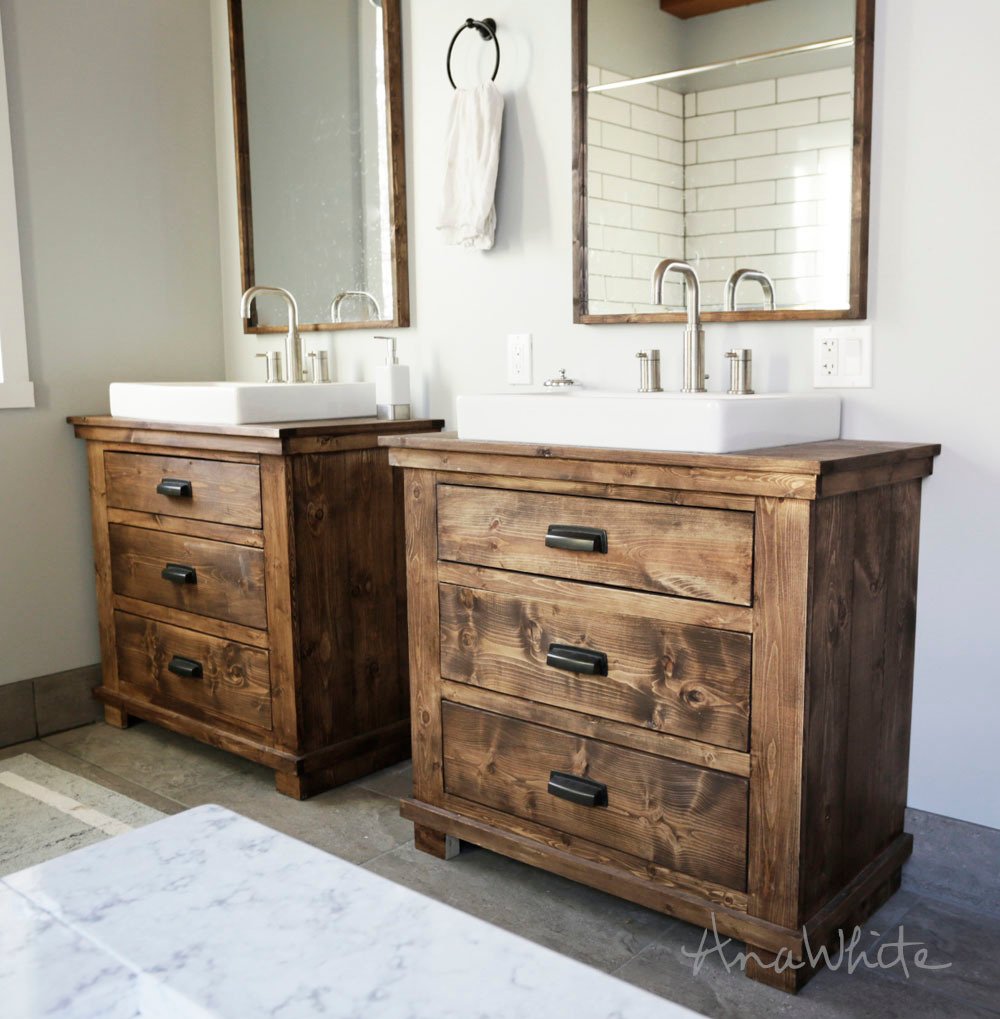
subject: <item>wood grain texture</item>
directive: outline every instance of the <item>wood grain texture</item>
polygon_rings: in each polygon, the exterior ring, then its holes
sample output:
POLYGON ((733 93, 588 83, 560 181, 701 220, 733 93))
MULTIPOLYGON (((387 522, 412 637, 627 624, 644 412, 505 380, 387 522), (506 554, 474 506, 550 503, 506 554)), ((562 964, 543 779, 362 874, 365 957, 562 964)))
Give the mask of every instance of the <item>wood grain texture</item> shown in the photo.
POLYGON ((123 694, 148 700, 152 704, 192 712, 201 717, 215 717, 225 722, 268 730, 271 726, 271 688, 267 653, 193 631, 118 612, 115 621, 120 683, 123 694), (175 675, 167 668, 175 655, 201 663, 203 672, 202 678, 187 678, 175 675))
POLYGON ((761 2, 763 0, 660 0, 660 10, 682 19, 686 19, 751 5, 761 2))
POLYGON ((739 750, 746 750, 749 719, 750 636, 703 628, 669 624, 641 616, 580 611, 571 603, 543 602, 447 584, 440 585, 441 644, 441 673, 444 678, 504 693, 739 750), (599 651, 607 656, 607 675, 589 675, 565 671, 546 665, 547 652, 553 643, 599 651))
POLYGON ((249 528, 217 523, 170 517, 111 507, 106 511, 109 524, 119 524, 153 531, 242 545, 252 548, 263 548, 263 532, 249 528))
POLYGON ((740 890, 746 889, 747 784, 743 779, 644 754, 563 732, 446 702, 442 704, 445 787, 448 793, 626 852, 647 861, 740 890), (551 771, 566 772, 606 784, 608 806, 592 808, 569 802, 546 792, 551 771))
POLYGON ((113 524, 109 528, 113 588, 117 594, 260 629, 266 628, 266 615, 263 553, 259 550, 221 542, 113 524), (195 581, 191 583, 175 583, 163 578, 162 571, 170 564, 191 567, 195 572, 195 581))
POLYGON ((167 516, 188 518, 255 528, 261 527, 260 469, 252 464, 241 464, 183 457, 159 456, 136 453, 106 452, 105 457, 108 505, 126 509, 167 516), (178 498, 159 494, 155 489, 164 478, 181 479, 191 482, 192 497, 178 498))
POLYGON ((270 646, 268 631, 173 608, 121 595, 114 595, 112 601, 115 610, 141 616, 187 629, 191 629, 226 640, 266 650, 270 646))
POLYGON ((98 627, 101 652, 103 687, 111 691, 118 691, 118 677, 114 615, 112 604, 113 594, 108 526, 107 487, 104 446, 98 443, 87 443, 88 472, 96 594, 97 599, 98 627))
POLYGON ((414 840, 415 848, 423 852, 445 861, 452 859, 459 855, 461 848, 460 840, 454 837, 417 823, 414 827, 414 840))
POLYGON ((438 541, 440 559, 644 590, 684 597, 741 604, 750 603, 753 536, 751 514, 540 494, 442 485, 438 493, 438 541), (608 554, 574 552, 546 547, 544 539, 550 523, 599 527, 607 532, 608 554))

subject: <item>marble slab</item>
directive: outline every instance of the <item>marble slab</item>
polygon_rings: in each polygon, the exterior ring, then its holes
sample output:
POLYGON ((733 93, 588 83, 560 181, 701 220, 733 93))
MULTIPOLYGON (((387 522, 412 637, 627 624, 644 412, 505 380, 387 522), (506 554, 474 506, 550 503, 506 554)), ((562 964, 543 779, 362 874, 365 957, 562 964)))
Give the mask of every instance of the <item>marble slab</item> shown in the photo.
POLYGON ((149 1017, 231 1017, 235 1019, 326 1016, 365 1019, 581 1019, 672 1019, 696 1014, 212 804, 197 808, 7 877, 7 886, 136 974, 141 1015, 149 1017))

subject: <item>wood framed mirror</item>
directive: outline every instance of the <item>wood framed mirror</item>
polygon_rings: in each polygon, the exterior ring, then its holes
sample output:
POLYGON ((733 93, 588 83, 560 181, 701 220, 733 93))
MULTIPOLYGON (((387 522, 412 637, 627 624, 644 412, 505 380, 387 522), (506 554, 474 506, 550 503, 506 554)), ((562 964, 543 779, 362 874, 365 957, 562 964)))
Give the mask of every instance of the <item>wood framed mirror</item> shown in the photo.
MULTIPOLYGON (((297 299, 302 332, 409 326, 409 302, 400 17, 400 0, 298 0, 293 5, 266 0, 228 0, 242 286, 271 285, 287 288, 297 299)), ((286 332, 286 308, 279 302, 254 302, 246 333, 286 332)))
POLYGON ((702 285, 702 318, 707 321, 859 319, 867 314, 869 191, 875 0, 572 0, 574 251, 574 321, 587 324, 684 321, 684 288, 679 276, 664 286, 664 305, 653 304, 649 277, 661 258, 677 258, 694 265, 702 285), (766 307, 765 287, 745 281, 732 301, 731 275, 741 268, 762 271, 773 281, 773 311, 766 307))

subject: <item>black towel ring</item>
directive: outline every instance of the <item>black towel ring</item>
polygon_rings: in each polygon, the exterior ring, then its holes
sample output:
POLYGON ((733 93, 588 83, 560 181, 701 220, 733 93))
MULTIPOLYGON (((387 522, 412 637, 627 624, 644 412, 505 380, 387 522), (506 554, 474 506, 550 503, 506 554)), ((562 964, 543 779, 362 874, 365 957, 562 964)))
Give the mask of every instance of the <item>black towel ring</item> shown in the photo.
POLYGON ((450 61, 454 45, 461 33, 467 29, 475 29, 485 41, 493 40, 496 50, 496 58, 491 80, 495 80, 500 66, 500 48, 496 33, 496 20, 488 17, 481 20, 467 18, 465 22, 456 32, 452 38, 448 48, 446 60, 446 69, 449 81, 455 90, 457 87, 451 74, 450 61))

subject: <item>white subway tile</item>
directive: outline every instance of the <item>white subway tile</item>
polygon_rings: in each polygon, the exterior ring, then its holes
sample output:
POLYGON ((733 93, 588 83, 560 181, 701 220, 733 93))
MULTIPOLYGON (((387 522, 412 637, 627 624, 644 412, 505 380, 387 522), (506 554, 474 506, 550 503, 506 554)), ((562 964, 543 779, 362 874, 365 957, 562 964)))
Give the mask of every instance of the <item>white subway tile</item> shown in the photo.
POLYGON ((775 240, 775 252, 779 253, 788 252, 815 252, 822 247, 824 231, 820 228, 814 227, 797 227, 797 228, 777 230, 775 240))
POLYGON ((658 94, 660 90, 657 86, 649 84, 641 84, 627 87, 616 91, 627 102, 653 110, 658 110, 658 94))
POLYGON ((658 186, 653 183, 638 181, 610 176, 605 176, 602 197, 617 202, 623 202, 633 206, 646 206, 652 208, 658 208, 658 186))
POLYGON ((679 212, 683 212, 685 207, 685 198, 684 191, 678 187, 658 186, 658 208, 679 212))
MULTIPOLYGON (((832 175, 814 173, 813 175, 796 177, 792 179, 777 180, 776 202, 783 203, 797 201, 815 201, 823 199, 828 195, 832 197, 839 193, 847 196, 849 201, 851 183, 849 174, 843 177, 832 175)), ((787 159, 788 155, 782 155, 777 159, 787 159)), ((800 157, 808 154, 795 154, 800 157)))
POLYGON ((696 236, 706 234, 732 232, 736 229, 735 213, 733 209, 720 210, 704 212, 689 212, 685 217, 685 223, 687 236, 696 236))
POLYGON ((601 145, 602 141, 602 123, 591 118, 588 118, 587 125, 587 142, 588 146, 601 145))
POLYGON ((839 94, 820 98, 819 103, 819 116, 821 121, 836 120, 853 120, 854 104, 854 98, 852 94, 839 94))
POLYGON ((852 160, 853 156, 852 147, 842 147, 827 148, 820 151, 819 156, 819 173, 835 178, 849 178, 852 170, 852 160))
POLYGON ((794 102, 780 103, 775 105, 737 111, 736 116, 736 132, 743 133, 809 124, 817 122, 819 118, 819 104, 818 99, 813 98, 794 102))
POLYGON ((818 168, 818 155, 816 151, 786 153, 741 160, 736 163, 736 178, 740 183, 763 180, 773 180, 815 174, 818 168))
POLYGON ((848 66, 799 75, 784 77, 778 80, 777 96, 779 103, 810 97, 816 97, 854 91, 853 78, 853 69, 848 66))
POLYGON ((684 243, 683 230, 679 230, 673 233, 659 235, 659 251, 662 257, 669 255, 674 252, 678 253, 676 257, 680 257, 680 253, 683 251, 684 243))
POLYGON ((773 130, 755 133, 710 139, 698 142, 698 159, 700 163, 743 158, 772 154, 776 152, 776 134, 773 130))
POLYGON ((657 86, 658 94, 658 109, 662 112, 667 113, 680 118, 684 118, 684 101, 685 97, 680 93, 674 91, 668 87, 661 86, 657 86))
POLYGON ((606 293, 605 277, 588 274, 587 287, 588 301, 600 301, 605 299, 606 293))
POLYGON ((595 85, 600 83, 600 69, 593 65, 588 65, 587 72, 587 85, 595 85))
POLYGON ((587 109, 588 117, 594 120, 628 127, 630 123, 630 112, 631 108, 629 104, 607 96, 601 93, 589 93, 587 99, 587 109))
POLYGON ((723 309, 724 305, 725 282, 703 281, 700 290, 701 307, 703 311, 719 311, 723 309))
POLYGON ((685 182, 688 189, 735 183, 736 179, 735 162, 730 161, 726 162, 704 163, 695 163, 686 167, 685 182))
POLYGON ((633 206, 631 210, 631 226, 635 229, 642 230, 655 231, 661 234, 683 235, 684 219, 683 214, 664 210, 633 206))
POLYGON ((603 175, 593 172, 588 172, 587 177, 587 196, 593 198, 599 198, 603 197, 603 175))
POLYGON ((800 278, 776 281, 775 288, 775 303, 778 308, 805 308, 816 307, 819 294, 821 281, 815 278, 800 278))
POLYGON ((816 254, 812 252, 802 252, 770 255, 760 255, 755 258, 753 267, 767 273, 775 280, 816 275, 816 254))
POLYGON ((631 207, 625 203, 592 198, 587 201, 588 221, 593 224, 606 226, 627 227, 631 225, 631 207))
POLYGON ((588 248, 604 250, 605 246, 604 228, 599 226, 588 224, 586 228, 586 241, 588 248))
POLYGON ((595 172, 614 174, 618 176, 627 177, 631 175, 631 157, 625 153, 616 152, 606 148, 594 145, 588 142, 587 155, 587 164, 589 169, 595 172))
POLYGON ((785 204, 744 208, 736 210, 736 229, 741 231, 808 226, 817 224, 817 203, 805 202, 785 204))
POLYGON ((654 256, 636 255, 632 257, 632 277, 644 280, 648 291, 650 286, 653 270, 662 258, 667 257, 683 258, 683 244, 679 241, 676 246, 664 248, 662 252, 654 256))
POLYGON ((636 279, 610 278, 607 281, 607 295, 610 300, 620 302, 632 302, 642 304, 649 304, 651 291, 649 282, 636 279))
POLYGON ((631 310, 629 306, 625 306, 604 300, 588 300, 587 313, 593 315, 607 315, 627 313, 631 310))
POLYGON ((632 255, 622 252, 611 252, 591 249, 588 252, 588 272, 608 277, 631 277, 632 255))
POLYGON ((657 158, 657 137, 627 128, 611 124, 603 124, 601 146, 611 149, 653 158, 657 158))
POLYGON ((782 152, 797 151, 845 146, 851 146, 853 139, 853 126, 851 120, 844 120, 820 123, 798 127, 778 130, 777 151, 782 152))
POLYGON ((689 249, 686 253, 687 259, 695 268, 701 281, 709 282, 716 281, 726 281, 736 268, 736 263, 733 257, 714 258, 697 256, 689 249))
POLYGON ((635 129, 654 134, 661 138, 673 139, 677 141, 683 140, 684 134, 684 123, 682 119, 672 115, 636 106, 632 108, 632 122, 631 126, 635 129))
POLYGON ((681 142, 667 138, 659 138, 657 152, 658 158, 662 161, 675 164, 679 167, 683 166, 685 161, 684 154, 684 147, 681 142))
POLYGON ((731 111, 692 117, 685 121, 685 139, 694 141, 733 134, 735 130, 735 114, 731 111))
POLYGON ((603 248, 606 250, 624 252, 632 254, 645 254, 654 255, 658 253, 660 246, 660 242, 657 234, 629 229, 608 226, 603 228, 603 248))
POLYGON ((684 143, 684 159, 683 161, 686 166, 698 162, 697 151, 697 142, 690 141, 684 143))
POLYGON ((711 234, 688 239, 688 247, 698 257, 712 257, 729 256, 742 257, 773 253, 775 249, 775 231, 760 231, 756 232, 711 234))
POLYGON ((750 206, 773 204, 775 196, 775 184, 772 180, 758 182, 698 189, 696 203, 697 211, 707 211, 727 208, 732 209, 750 206))
POLYGON ((776 100, 776 89, 774 79, 757 82, 697 92, 697 115, 702 115, 712 113, 773 104, 776 100))
POLYGON ((683 185, 683 168, 678 166, 660 161, 656 159, 648 159, 635 155, 632 159, 631 177, 636 180, 647 181, 658 184, 679 187, 683 185))
POLYGON ((691 92, 684 95, 684 115, 686 119, 697 115, 697 93, 691 92))

